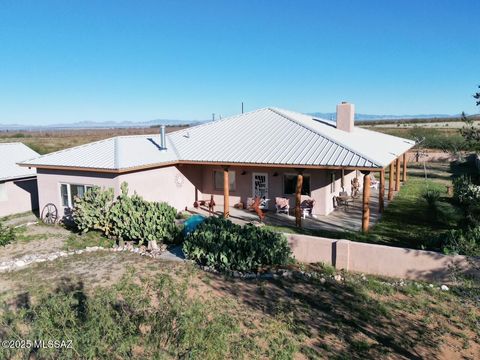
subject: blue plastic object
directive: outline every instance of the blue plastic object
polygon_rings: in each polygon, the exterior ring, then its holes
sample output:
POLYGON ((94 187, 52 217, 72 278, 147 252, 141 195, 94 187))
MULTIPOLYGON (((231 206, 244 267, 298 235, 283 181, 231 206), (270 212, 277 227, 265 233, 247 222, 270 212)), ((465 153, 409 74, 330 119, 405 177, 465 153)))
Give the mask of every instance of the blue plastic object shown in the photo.
POLYGON ((184 223, 184 227, 183 231, 185 235, 195 230, 198 225, 203 222, 206 218, 203 216, 199 214, 195 214, 188 218, 184 223))

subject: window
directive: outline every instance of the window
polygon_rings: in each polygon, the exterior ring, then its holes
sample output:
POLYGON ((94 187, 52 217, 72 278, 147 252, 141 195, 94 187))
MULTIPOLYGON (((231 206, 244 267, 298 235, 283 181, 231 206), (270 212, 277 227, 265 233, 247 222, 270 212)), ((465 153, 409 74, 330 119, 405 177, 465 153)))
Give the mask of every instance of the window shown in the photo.
POLYGON ((73 184, 61 184, 60 191, 62 206, 69 207, 73 207, 74 199, 76 196, 80 197, 84 197, 85 192, 89 189, 93 187, 89 185, 73 184))
POLYGON ((336 176, 335 172, 332 172, 331 175, 330 183, 331 189, 331 193, 335 193, 336 191, 336 176))
MULTIPOLYGON (((224 175, 223 171, 214 171, 214 184, 215 190, 223 190, 224 186, 223 185, 223 179, 224 175)), ((235 175, 235 171, 229 171, 229 187, 230 191, 235 191, 236 183, 235 175)))
MULTIPOLYGON (((284 177, 284 194, 287 195, 291 195, 296 193, 297 175, 293 174, 285 174, 284 177)), ((302 195, 310 195, 310 175, 303 175, 302 191, 301 192, 302 195)))
POLYGON ((0 202, 3 202, 8 200, 7 188, 6 183, 0 183, 0 202))

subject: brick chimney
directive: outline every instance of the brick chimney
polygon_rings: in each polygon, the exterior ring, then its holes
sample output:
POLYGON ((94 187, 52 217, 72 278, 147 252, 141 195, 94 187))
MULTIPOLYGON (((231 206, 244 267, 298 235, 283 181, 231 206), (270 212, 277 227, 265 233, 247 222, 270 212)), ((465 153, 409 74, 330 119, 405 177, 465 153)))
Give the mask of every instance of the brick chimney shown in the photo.
POLYGON ((354 104, 350 104, 346 102, 342 102, 342 103, 337 105, 336 110, 336 125, 337 129, 344 131, 349 132, 353 131, 354 125, 354 115, 355 113, 354 104))

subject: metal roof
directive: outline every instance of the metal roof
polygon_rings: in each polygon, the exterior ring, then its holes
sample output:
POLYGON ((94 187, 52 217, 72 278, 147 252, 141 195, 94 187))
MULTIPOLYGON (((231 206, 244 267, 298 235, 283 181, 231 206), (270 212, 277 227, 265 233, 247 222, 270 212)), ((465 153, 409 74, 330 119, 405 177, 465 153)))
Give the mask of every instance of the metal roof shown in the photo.
POLYGON ((107 170, 126 169, 146 166, 175 161, 178 160, 172 142, 167 138, 167 150, 162 150, 160 144, 160 135, 140 135, 138 136, 121 136, 98 141, 58 151, 24 162, 23 165, 26 164, 39 167, 44 166, 54 166, 84 168, 91 168, 107 170))
POLYGON ((16 163, 39 156, 39 154, 24 144, 19 142, 13 143, 0 143, 0 181, 4 181, 28 177, 35 176, 37 170, 19 166, 16 163))
POLYGON ((57 166, 104 169, 126 169, 179 161, 217 163, 230 163, 305 166, 383 168, 414 145, 413 141, 356 127, 351 133, 336 129, 334 122, 294 112, 276 108, 264 108, 255 111, 203 124, 167 134, 167 151, 159 148, 160 139, 159 135, 124 136, 104 140, 52 153, 23 163, 34 166, 57 166))
POLYGON ((384 167, 413 146, 413 141, 355 127, 351 133, 336 129, 335 123, 307 115, 276 108, 265 108, 259 110, 171 133, 170 137, 177 149, 179 156, 182 160, 206 162, 295 165, 358 167, 384 167))

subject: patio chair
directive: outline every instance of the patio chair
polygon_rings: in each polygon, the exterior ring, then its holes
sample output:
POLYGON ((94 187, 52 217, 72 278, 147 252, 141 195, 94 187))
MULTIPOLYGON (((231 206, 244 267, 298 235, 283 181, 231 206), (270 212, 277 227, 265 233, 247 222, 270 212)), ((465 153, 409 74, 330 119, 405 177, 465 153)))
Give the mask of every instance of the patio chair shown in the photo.
POLYGON ((277 197, 275 198, 276 204, 275 202, 276 211, 277 215, 279 213, 284 213, 288 215, 290 207, 288 198, 277 197))
POLYGON ((254 207, 254 206, 256 199, 259 199, 259 202, 258 207, 263 210, 268 210, 268 204, 270 200, 271 199, 266 199, 265 197, 261 198, 259 197, 251 198, 253 197, 249 197, 247 198, 246 209, 253 211, 255 210, 254 207))
POLYGON ((302 218, 305 219, 307 215, 312 216, 313 216, 313 209, 315 202, 315 200, 313 199, 305 199, 300 205, 300 206, 302 213, 302 218))
POLYGON ((261 206, 262 200, 265 200, 258 197, 255 197, 253 205, 254 212, 255 211, 259 217, 260 222, 263 222, 265 215, 260 206, 261 206))
POLYGON ((360 184, 360 183, 357 177, 356 177, 351 180, 351 194, 352 198, 356 198, 359 196, 360 184))
POLYGON ((353 203, 354 199, 354 197, 352 196, 348 196, 348 195, 345 191, 345 194, 340 193, 339 196, 335 196, 334 198, 336 205, 337 208, 343 207, 346 210, 348 210, 350 204, 353 203))

